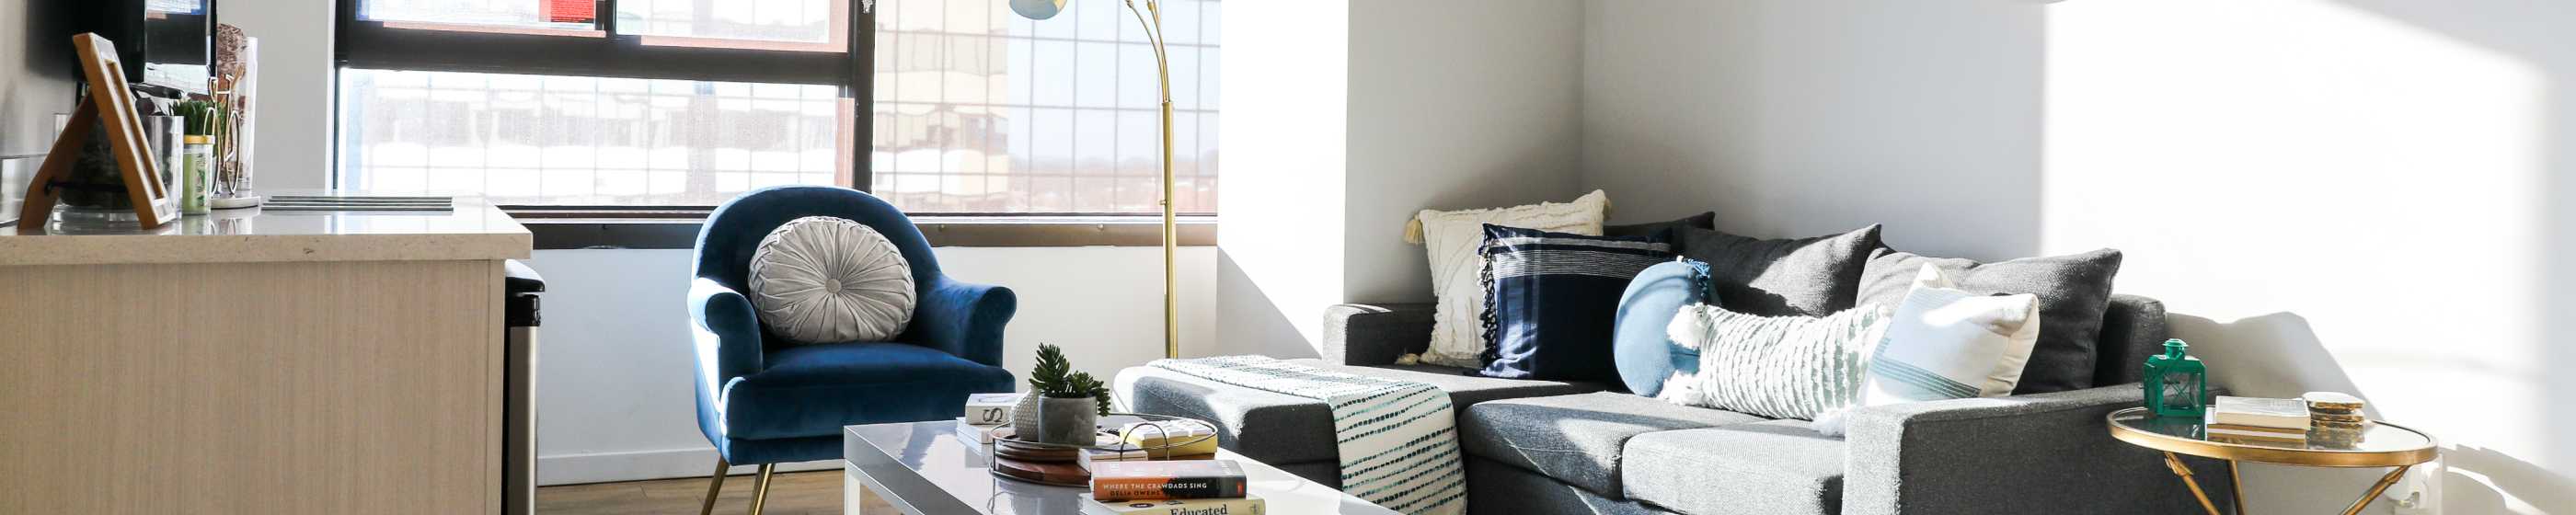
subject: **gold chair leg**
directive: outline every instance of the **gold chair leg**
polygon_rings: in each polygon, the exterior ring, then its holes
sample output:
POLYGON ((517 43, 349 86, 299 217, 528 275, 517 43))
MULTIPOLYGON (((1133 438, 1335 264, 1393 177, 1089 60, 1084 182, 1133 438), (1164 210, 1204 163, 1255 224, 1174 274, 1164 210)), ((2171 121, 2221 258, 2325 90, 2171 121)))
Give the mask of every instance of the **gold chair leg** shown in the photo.
POLYGON ((2184 481, 2187 486, 2209 515, 2221 515, 2205 492, 2193 477, 2192 473, 2182 461, 2172 452, 2164 452, 2164 459, 2170 470, 2184 481))
POLYGON ((2245 488, 2239 472, 2239 462, 2235 460, 2228 460, 2230 478, 2232 487, 2231 491, 2236 515, 2246 515, 2248 510, 2245 504, 2243 492, 2245 488))
POLYGON ((2359 513, 2373 500, 2379 497, 2388 488, 2401 478, 2412 466, 2399 466, 2384 476, 2348 509, 2344 512, 2344 515, 2355 515, 2359 513))
POLYGON ((730 465, 720 456, 716 461, 715 469, 712 475, 709 489, 706 495, 702 506, 701 515, 710 515, 720 492, 730 465))
POLYGON ((775 464, 765 464, 759 466, 754 493, 749 515, 762 515, 764 507, 766 494, 770 486, 775 464))

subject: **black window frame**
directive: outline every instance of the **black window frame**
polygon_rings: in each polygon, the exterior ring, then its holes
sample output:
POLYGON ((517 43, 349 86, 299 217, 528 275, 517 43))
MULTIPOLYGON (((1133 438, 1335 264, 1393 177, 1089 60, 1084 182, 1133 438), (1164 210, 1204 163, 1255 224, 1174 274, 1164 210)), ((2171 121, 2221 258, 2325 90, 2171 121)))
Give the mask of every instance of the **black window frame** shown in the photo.
MULTIPOLYGON (((835 85, 852 105, 853 143, 848 188, 873 192, 874 82, 877 0, 849 0, 846 47, 842 52, 644 45, 645 35, 619 34, 615 29, 617 0, 594 0, 595 35, 540 35, 518 30, 487 32, 429 30, 387 27, 384 22, 359 20, 359 0, 335 0, 334 71, 348 68, 835 85)), ((914 218, 934 246, 1013 247, 1114 246, 1159 246, 1159 213, 928 213, 914 218)), ((690 249, 702 220, 715 206, 683 205, 602 205, 499 205, 530 228, 537 249, 690 249)), ((1180 215, 1178 233, 1181 246, 1215 246, 1215 214, 1180 215)), ((333 103, 332 149, 340 142, 339 104, 333 103)), ((337 188, 342 172, 335 157, 329 183, 337 188)))
MULTIPOLYGON (((569 30, 559 35, 516 30, 484 32, 388 27, 386 22, 359 19, 360 0, 335 0, 336 35, 333 39, 334 71, 351 68, 446 72, 498 73, 680 80, 834 85, 852 105, 852 142, 859 155, 851 156, 848 188, 872 192, 873 165, 866 155, 873 147, 873 123, 865 116, 872 111, 876 0, 848 0, 846 46, 839 51, 821 51, 645 45, 646 35, 620 34, 616 29, 617 0, 594 0, 595 36, 569 30)), ((538 218, 703 218, 713 205, 595 206, 589 205, 500 205, 515 216, 538 218)), ((337 102, 333 109, 332 147, 337 148, 341 139, 337 102)), ((343 171, 335 158, 329 183, 338 188, 343 171)))

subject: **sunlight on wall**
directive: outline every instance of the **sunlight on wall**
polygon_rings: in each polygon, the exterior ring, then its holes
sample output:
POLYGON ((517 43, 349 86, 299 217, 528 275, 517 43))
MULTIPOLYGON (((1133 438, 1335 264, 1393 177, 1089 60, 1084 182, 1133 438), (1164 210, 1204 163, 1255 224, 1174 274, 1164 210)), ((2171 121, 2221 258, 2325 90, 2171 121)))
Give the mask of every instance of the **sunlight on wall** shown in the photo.
POLYGON ((1223 220, 1218 229, 1222 258, 1218 275, 1218 341, 1214 346, 1183 350, 1188 355, 1257 354, 1296 357, 1320 355, 1322 308, 1343 301, 1343 223, 1346 156, 1348 3, 1334 2, 1253 2, 1230 4, 1224 15, 1228 61, 1259 65, 1227 67, 1220 72, 1229 96, 1227 115, 1220 120, 1230 176, 1218 185, 1223 220))
MULTIPOLYGON (((2241 2, 2197 0, 2146 2, 2068 2, 2048 8, 2041 250, 2046 255, 2110 246, 2128 252, 2119 290, 2162 298, 2179 315, 2175 331, 2210 359, 2214 379, 2246 395, 2294 396, 2309 389, 2348 388, 2370 400, 2380 417, 2429 431, 2450 448, 2477 447, 2535 462, 2566 429, 2547 427, 2546 398, 2542 282, 2545 76, 2528 62, 2330 1, 2241 2)), ((2293 469, 2247 469, 2254 511, 2313 510, 2321 497, 2348 496, 2368 480, 2293 469)), ((2539 510, 2455 452, 2447 465, 2464 472, 2442 486, 2456 502, 2464 487, 2497 490, 2501 506, 2470 509, 2449 502, 2450 513, 2539 510)), ((2443 471, 2423 466, 2389 497, 2405 497, 2443 471)), ((2522 469, 2576 470, 2576 463, 2516 464, 2522 469)))

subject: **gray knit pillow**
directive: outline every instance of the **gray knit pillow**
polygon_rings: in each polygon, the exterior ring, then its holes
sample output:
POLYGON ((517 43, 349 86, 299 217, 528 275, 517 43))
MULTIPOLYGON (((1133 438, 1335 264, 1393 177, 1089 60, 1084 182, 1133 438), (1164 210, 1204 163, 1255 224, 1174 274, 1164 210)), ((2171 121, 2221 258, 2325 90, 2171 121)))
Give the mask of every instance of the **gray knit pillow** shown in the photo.
POLYGON ((831 343, 890 340, 903 332, 911 317, 917 298, 910 266, 890 240, 872 228, 848 219, 818 216, 795 219, 775 229, 759 243, 750 262, 749 295, 763 325, 793 343, 831 343))
POLYGON ((1771 418, 1811 420, 1819 415, 1847 408, 1856 402, 1866 369, 1865 351, 1882 337, 1888 317, 1883 307, 1865 306, 1820 317, 1769 317, 1734 312, 1713 305, 1695 303, 1681 308, 1669 327, 1672 344, 1696 350, 1701 360, 1696 373, 1674 372, 1656 398, 1683 405, 1721 409, 1771 418))

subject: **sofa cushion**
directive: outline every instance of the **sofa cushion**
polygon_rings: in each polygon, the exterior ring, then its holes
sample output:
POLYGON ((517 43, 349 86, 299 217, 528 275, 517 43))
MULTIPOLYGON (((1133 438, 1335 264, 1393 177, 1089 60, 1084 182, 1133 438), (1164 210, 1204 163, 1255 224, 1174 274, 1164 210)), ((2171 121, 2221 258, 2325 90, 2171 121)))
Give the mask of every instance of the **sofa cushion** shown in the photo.
POLYGON ((1776 420, 1753 423, 1649 433, 1630 438, 1621 453, 1627 458, 1622 483, 1628 496, 1679 512, 1700 514, 1741 513, 1830 515, 1840 513, 1846 443, 1842 439, 1820 436, 1802 421, 1776 420))
POLYGON ((1622 382, 1630 392, 1649 397, 1658 395, 1664 382, 1676 373, 1696 373, 1699 359, 1698 350, 1677 345, 1668 336, 1669 326, 1684 306, 1708 302, 1708 264, 1682 259, 1652 266, 1638 273, 1625 288, 1617 305, 1613 329, 1612 346, 1614 365, 1622 382))
POLYGON ((1522 468, 1488 459, 1470 456, 1465 459, 1470 513, 1618 515, 1668 515, 1672 512, 1634 500, 1613 499, 1522 468))
POLYGON ((1626 225, 1605 226, 1602 232, 1603 236, 1626 237, 1659 237, 1669 241, 1678 237, 1678 231, 1684 228, 1713 229, 1714 212, 1704 212, 1699 214, 1668 221, 1626 225))
POLYGON ((723 387, 722 408, 726 436, 737 439, 769 439, 835 435, 844 425, 947 419, 961 415, 967 394, 1013 391, 1013 375, 1004 369, 975 363, 934 349, 905 343, 878 342, 806 345, 783 348, 765 356, 766 368, 723 387))
POLYGON ((1596 190, 1566 203, 1545 202, 1538 204, 1504 208, 1452 211, 1422 210, 1416 216, 1421 242, 1425 245, 1437 304, 1434 325, 1427 351, 1422 354, 1423 362, 1465 367, 1481 367, 1485 344, 1481 316, 1486 296, 1481 279, 1484 224, 1588 235, 1600 235, 1607 194, 1596 190))
POLYGON ((1795 239, 1760 239, 1701 229, 1676 230, 1676 242, 1682 255, 1711 265, 1715 296, 1720 304, 1733 311, 1768 316, 1822 316, 1854 307, 1855 293, 1871 250, 1879 247, 1880 226, 1874 225, 1842 234, 1795 239))
POLYGON ((2040 333, 2013 393, 2026 394, 2074 390, 2098 386, 2094 380, 2097 342, 2110 301, 2112 285, 2123 258, 2118 250, 2106 249, 2061 256, 2024 258, 1993 263, 1951 258, 1933 258, 1881 248, 1871 255, 1859 291, 1860 303, 1895 306, 1901 303, 1921 268, 1927 263, 1936 266, 1956 283, 1958 289, 1981 294, 2034 294, 2039 298, 2040 333))
POLYGON ((1487 298, 1482 314, 1485 344, 1483 375, 1496 378, 1574 380, 1608 382, 1620 380, 1610 345, 1622 290, 1640 271, 1671 259, 1670 245, 1658 237, 1604 237, 1542 231, 1486 224, 1482 280, 1487 298))
POLYGON ((1620 482, 1623 445, 1637 435, 1668 430, 1704 428, 1763 421, 1760 417, 1726 411, 1686 407, 1627 393, 1601 392, 1584 394, 1500 400, 1475 405, 1462 413, 1458 436, 1465 453, 1530 470, 1614 499, 1624 497, 1620 482))
MULTIPOLYGON (((1122 409, 1145 413, 1198 418, 1216 423, 1221 446, 1265 463, 1332 462, 1339 459, 1331 412, 1321 401, 1277 393, 1225 385, 1153 367, 1130 367, 1119 372, 1112 382, 1122 409)), ((1434 385, 1449 393, 1455 412, 1463 414, 1473 404, 1502 399, 1587 393, 1605 390, 1607 386, 1596 383, 1501 379, 1473 376, 1468 369, 1428 365, 1396 366, 1355 366, 1332 364, 1319 359, 1295 359, 1288 362, 1341 373, 1415 381, 1434 385)))

